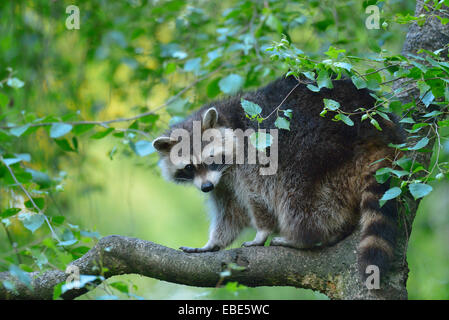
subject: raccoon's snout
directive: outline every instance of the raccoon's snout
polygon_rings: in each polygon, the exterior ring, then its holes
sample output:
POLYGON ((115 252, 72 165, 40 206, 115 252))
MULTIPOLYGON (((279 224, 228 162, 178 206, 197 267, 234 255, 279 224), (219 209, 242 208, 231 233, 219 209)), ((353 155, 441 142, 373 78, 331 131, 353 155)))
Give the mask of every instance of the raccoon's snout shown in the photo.
POLYGON ((201 186, 201 190, 204 192, 209 192, 213 190, 214 189, 214 185, 209 181, 204 182, 201 186))

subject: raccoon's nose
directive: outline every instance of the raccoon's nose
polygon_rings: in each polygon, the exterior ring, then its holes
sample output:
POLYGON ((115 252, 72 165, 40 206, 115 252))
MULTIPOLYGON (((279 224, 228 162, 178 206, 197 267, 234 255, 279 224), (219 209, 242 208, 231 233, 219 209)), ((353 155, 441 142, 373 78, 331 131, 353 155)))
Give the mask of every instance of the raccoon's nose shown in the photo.
POLYGON ((214 185, 209 181, 207 181, 201 185, 201 190, 204 192, 208 192, 214 189, 214 185))

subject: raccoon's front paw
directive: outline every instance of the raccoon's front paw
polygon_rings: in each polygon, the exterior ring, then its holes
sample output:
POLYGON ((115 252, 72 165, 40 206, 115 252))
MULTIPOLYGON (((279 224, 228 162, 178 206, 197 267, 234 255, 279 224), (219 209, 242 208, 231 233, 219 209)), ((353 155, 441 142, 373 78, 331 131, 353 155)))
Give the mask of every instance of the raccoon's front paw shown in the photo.
POLYGON ((216 246, 210 246, 212 247, 207 246, 207 247, 198 248, 186 247, 180 247, 179 249, 187 253, 195 253, 208 252, 212 252, 220 250, 220 247, 216 246))

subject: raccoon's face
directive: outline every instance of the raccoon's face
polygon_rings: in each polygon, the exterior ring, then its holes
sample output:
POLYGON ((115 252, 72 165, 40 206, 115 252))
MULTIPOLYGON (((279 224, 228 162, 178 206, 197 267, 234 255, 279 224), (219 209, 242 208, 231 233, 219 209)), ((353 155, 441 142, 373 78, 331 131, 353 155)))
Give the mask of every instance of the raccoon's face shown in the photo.
POLYGON ((205 132, 209 129, 213 129, 220 133, 218 139, 211 139, 213 143, 205 142, 200 138, 199 144, 200 146, 199 150, 194 150, 193 145, 193 125, 186 123, 183 129, 190 140, 189 149, 188 154, 184 154, 181 158, 176 157, 179 153, 179 140, 164 136, 158 138, 153 141, 153 145, 160 155, 160 160, 159 165, 165 179, 178 183, 192 183, 199 189, 204 192, 211 192, 219 182, 225 170, 231 166, 232 162, 224 148, 226 137, 224 133, 224 128, 217 127, 218 113, 215 108, 209 108, 203 115, 201 121, 201 137, 205 132))

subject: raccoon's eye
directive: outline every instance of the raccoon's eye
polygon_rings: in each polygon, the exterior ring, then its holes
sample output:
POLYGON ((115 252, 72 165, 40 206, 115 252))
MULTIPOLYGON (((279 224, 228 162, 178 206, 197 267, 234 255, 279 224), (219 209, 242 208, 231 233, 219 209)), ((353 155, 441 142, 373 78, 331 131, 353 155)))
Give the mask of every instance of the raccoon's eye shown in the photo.
POLYGON ((190 172, 194 171, 195 168, 194 167, 192 164, 189 164, 184 167, 185 170, 190 172))

